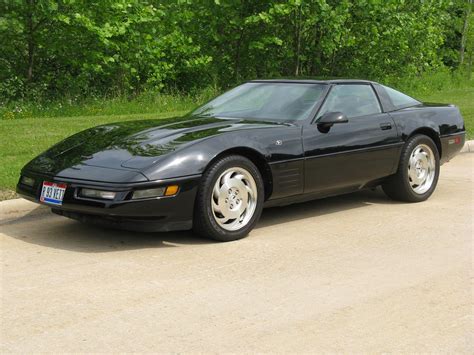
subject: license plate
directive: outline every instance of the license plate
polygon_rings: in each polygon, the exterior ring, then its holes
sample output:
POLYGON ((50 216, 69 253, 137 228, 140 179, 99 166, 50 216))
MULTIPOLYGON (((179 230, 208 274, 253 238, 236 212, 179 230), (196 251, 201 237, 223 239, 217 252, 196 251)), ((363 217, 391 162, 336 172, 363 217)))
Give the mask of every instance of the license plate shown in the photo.
POLYGON ((42 187, 42 189, 40 197, 40 201, 46 203, 56 205, 62 205, 63 200, 66 188, 66 184, 48 182, 44 181, 42 187))

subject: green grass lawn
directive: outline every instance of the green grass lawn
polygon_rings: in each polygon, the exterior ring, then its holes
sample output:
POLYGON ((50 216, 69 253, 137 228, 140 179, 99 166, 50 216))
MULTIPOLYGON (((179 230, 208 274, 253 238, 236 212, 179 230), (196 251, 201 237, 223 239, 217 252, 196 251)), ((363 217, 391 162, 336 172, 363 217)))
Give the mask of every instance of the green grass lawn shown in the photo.
POLYGON ((15 196, 12 192, 15 188, 21 168, 31 159, 46 149, 64 138, 87 128, 102 124, 127 120, 134 120, 150 118, 163 118, 183 115, 186 111, 177 111, 158 114, 109 115, 107 116, 87 116, 40 118, 30 118, 10 120, 0 120, 0 200, 14 197, 15 196))
MULTIPOLYGON (((105 123, 127 120, 131 120, 162 117, 162 118, 182 115, 185 111, 170 112, 155 114, 112 115, 96 116, 54 117, 29 118, 9 120, 0 120, 0 200, 13 197, 12 191, 15 187, 21 167, 35 156, 53 144, 70 135, 86 128, 105 123)), ((427 95, 417 96, 418 99, 429 102, 453 103, 460 107, 465 120, 468 133, 468 139, 474 139, 474 88, 463 88, 434 93, 427 95)))
POLYGON ((465 121, 466 128, 467 134, 467 139, 474 139, 474 87, 469 88, 455 89, 447 91, 433 93, 428 95, 416 96, 416 98, 425 102, 449 103, 454 104, 460 108, 463 117, 465 121))

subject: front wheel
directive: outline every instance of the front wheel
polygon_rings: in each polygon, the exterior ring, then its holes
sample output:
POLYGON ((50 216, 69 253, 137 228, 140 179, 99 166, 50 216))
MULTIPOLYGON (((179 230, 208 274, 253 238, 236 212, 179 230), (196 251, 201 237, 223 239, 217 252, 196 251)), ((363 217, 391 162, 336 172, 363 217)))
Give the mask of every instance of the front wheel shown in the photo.
POLYGON ((203 175, 196 199, 193 230, 202 236, 221 241, 231 241, 243 238, 251 231, 258 221, 262 211, 264 196, 264 187, 262 178, 256 166, 248 159, 242 156, 234 155, 219 159, 209 167, 203 175))
POLYGON ((415 135, 407 141, 402 151, 400 159, 397 173, 389 178, 382 186, 385 193, 392 199, 409 202, 420 202, 429 198, 436 188, 439 176, 439 153, 437 148, 432 139, 424 135, 415 135))

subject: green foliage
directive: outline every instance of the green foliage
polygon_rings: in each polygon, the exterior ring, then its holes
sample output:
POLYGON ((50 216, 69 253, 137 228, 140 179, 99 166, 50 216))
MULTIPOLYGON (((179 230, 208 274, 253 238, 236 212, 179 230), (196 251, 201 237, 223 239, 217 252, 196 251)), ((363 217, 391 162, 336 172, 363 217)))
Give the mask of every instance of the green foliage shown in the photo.
POLYGON ((210 86, 225 88, 250 78, 284 76, 338 76, 382 79, 386 77, 414 76, 446 66, 454 68, 460 64, 460 48, 463 37, 465 42, 465 65, 472 72, 473 33, 471 22, 468 0, 264 0, 241 1, 225 0, 0 0, 0 106, 20 102, 50 103, 60 99, 80 100, 93 97, 134 97, 143 92, 190 92, 210 86))
POLYGON ((8 79, 15 75, 20 78, 25 89, 14 91, 10 82, 0 88, 3 99, 36 99, 45 93, 48 98, 62 96, 66 93, 71 96, 87 96, 107 93, 111 95, 137 92, 144 88, 161 89, 167 83, 169 87, 179 78, 185 78, 205 69, 212 59, 200 51, 199 45, 194 43, 192 37, 180 30, 170 8, 158 2, 154 5, 138 0, 64 1, 31 0, 24 1, 0 0, 0 61, 6 65, 0 71, 0 80, 8 79))

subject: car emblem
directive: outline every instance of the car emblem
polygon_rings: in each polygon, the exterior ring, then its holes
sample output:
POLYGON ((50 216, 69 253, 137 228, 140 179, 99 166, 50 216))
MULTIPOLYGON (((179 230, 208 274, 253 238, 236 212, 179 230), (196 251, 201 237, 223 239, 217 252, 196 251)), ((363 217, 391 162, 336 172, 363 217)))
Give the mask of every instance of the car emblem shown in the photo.
POLYGON ((282 140, 276 140, 275 144, 278 145, 282 145, 283 144, 282 140))

